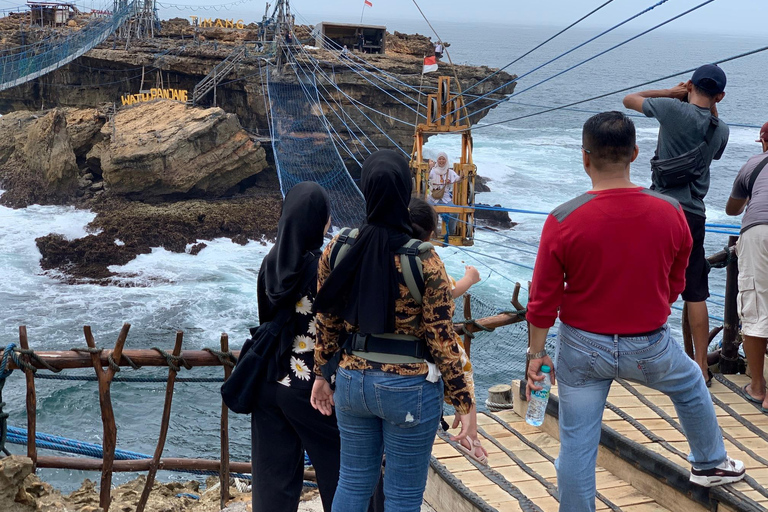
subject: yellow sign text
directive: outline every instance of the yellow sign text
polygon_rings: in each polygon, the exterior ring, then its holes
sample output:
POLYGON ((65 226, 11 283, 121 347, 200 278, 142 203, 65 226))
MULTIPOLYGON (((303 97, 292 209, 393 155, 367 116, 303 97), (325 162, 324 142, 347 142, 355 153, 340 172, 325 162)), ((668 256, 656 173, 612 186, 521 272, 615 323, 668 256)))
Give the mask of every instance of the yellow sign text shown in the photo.
POLYGON ((200 18, 197 16, 189 16, 193 21, 193 26, 199 20, 199 26, 203 28, 209 27, 210 28, 214 27, 221 28, 229 28, 244 29, 245 27, 244 21, 240 19, 236 21, 234 19, 206 18, 200 18))
POLYGON ((145 102, 161 99, 167 99, 184 102, 188 101, 188 90, 157 88, 151 88, 148 93, 128 94, 121 95, 121 101, 123 106, 128 105, 132 105, 136 103, 145 102))

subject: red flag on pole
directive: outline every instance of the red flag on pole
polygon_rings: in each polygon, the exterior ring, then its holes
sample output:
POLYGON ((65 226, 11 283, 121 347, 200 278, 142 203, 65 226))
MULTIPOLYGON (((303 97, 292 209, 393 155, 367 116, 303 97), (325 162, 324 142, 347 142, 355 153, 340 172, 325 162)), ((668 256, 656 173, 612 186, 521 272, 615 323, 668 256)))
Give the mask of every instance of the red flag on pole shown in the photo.
POLYGON ((364 5, 371 7, 373 6, 372 2, 369 0, 364 0, 364 5))
POLYGON ((438 70, 437 60, 435 56, 429 57, 424 57, 424 64, 422 73, 426 73, 438 70))

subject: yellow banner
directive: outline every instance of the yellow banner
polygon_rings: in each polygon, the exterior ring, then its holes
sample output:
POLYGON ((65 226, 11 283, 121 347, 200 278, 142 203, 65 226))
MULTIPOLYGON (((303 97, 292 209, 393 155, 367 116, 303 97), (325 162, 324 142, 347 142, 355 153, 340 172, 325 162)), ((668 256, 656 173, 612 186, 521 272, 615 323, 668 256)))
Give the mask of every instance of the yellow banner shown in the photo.
POLYGON ((161 99, 166 99, 184 102, 188 101, 188 90, 157 88, 151 88, 148 93, 127 94, 121 95, 121 101, 123 106, 128 105, 132 105, 136 103, 145 102, 161 99))

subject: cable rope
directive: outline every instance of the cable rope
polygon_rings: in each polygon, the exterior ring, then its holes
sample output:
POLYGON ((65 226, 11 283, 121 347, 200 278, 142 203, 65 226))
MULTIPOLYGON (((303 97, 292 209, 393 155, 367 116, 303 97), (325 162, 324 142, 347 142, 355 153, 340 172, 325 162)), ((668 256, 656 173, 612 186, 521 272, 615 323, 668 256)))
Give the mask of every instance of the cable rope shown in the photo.
MULTIPOLYGON (((377 150, 379 149, 365 132, 349 114, 347 114, 345 109, 334 97, 323 84, 316 80, 316 84, 323 88, 327 95, 338 107, 338 110, 347 115, 352 123, 365 137, 373 146, 377 150)), ((332 108, 326 99, 322 95, 318 95, 328 106, 347 129, 348 133, 358 141, 368 153, 369 155, 373 153, 362 140, 357 135, 355 131, 351 129, 344 119, 340 116, 336 109, 332 108)), ((296 68, 301 69, 306 78, 309 79, 309 76, 302 66, 297 62, 296 68)), ((358 151, 358 156, 364 159, 365 157, 358 151)), ((333 132, 336 132, 335 127, 333 132)))
MULTIPOLYGON (((466 255, 474 261, 481 265, 485 267, 492 273, 498 275, 513 285, 517 285, 516 281, 495 269, 493 266, 481 260, 476 256, 467 252, 466 255)), ((459 246, 453 246, 440 241, 433 241, 432 242, 443 248, 451 248, 455 249, 459 252, 465 248, 459 246)), ((458 252, 454 252, 454 255, 459 253, 458 252)))
MULTIPOLYGON (((397 119, 387 115, 360 102, 351 97, 336 84, 310 55, 305 52, 305 53, 315 65, 315 71, 327 79, 325 80, 351 102, 364 117, 381 133, 396 147, 407 157, 410 158, 410 153, 406 151, 395 141, 390 137, 388 133, 384 130, 358 107, 358 103, 363 106, 383 116, 397 120, 397 119)), ((399 119, 398 121, 411 126, 415 126, 411 123, 408 123, 399 119)))
MULTIPOLYGON (((336 130, 324 114, 322 118, 328 129, 330 129, 336 137, 342 147, 352 159, 356 162, 358 166, 362 167, 361 163, 355 156, 349 148, 341 136, 336 130)), ((292 67, 298 82, 304 92, 308 102, 312 105, 313 99, 309 92, 304 85, 303 81, 298 74, 298 69, 301 69, 304 74, 306 80, 311 80, 306 74, 301 66, 297 65, 292 67)), ((339 115, 322 96, 319 93, 317 97, 324 101, 328 107, 344 125, 347 129, 348 133, 353 134, 349 127, 339 115)), ((361 156, 359 151, 357 156, 361 156)))
MULTIPOLYGON (((683 71, 674 73, 638 84, 588 98, 567 104, 546 109, 545 110, 509 119, 481 125, 476 125, 471 129, 475 130, 528 118, 571 107, 584 103, 600 99, 617 94, 638 89, 642 87, 694 72, 698 68, 694 67, 683 71)), ((760 48, 715 61, 713 64, 720 64, 736 60, 760 53, 768 50, 768 45, 760 48)))
MULTIPOLYGON (((515 97, 558 77, 618 48, 674 21, 715 1, 716 0, 705 0, 704 2, 646 30, 634 36, 606 49, 563 70, 522 90, 514 93, 500 100, 495 101, 489 105, 475 111, 474 114, 487 110, 496 106, 510 98, 515 97)), ((459 120, 465 119, 469 115, 466 115, 459 120)), ((480 100, 475 98, 471 103, 480 100)))
MULTIPOLYGON (((374 82, 369 79, 351 65, 351 59, 349 63, 345 63, 339 55, 338 59, 349 69, 356 74, 385 94, 402 105, 426 119, 426 115, 422 114, 418 110, 407 104, 384 89, 374 82)), ((419 103, 415 100, 414 100, 398 89, 395 89, 404 94, 415 103, 419 103)), ((306 53, 303 48, 303 45, 300 45, 301 49, 306 53)), ((294 33, 294 38, 298 39, 294 33)), ((411 126, 416 126, 412 124, 411 126)))
POLYGON ((466 95, 471 90, 492 77, 508 68, 519 61, 558 37, 570 29, 591 16, 614 1, 613 0, 609 0, 604 3, 587 14, 558 32, 533 48, 515 59, 503 67, 495 71, 486 77, 472 85, 463 91, 462 95, 466 95))
POLYGON ((156 2, 157 5, 164 8, 169 8, 173 7, 179 10, 216 10, 214 11, 225 10, 229 7, 247 3, 250 1, 248 0, 237 0, 228 3, 213 5, 205 5, 205 6, 189 4, 180 4, 172 3, 156 2))
POLYGON ((582 47, 645 14, 651 11, 657 7, 667 2, 669 0, 659 0, 658 2, 621 22, 563 53, 547 61, 522 75, 518 76, 493 90, 480 96, 466 104, 467 107, 489 95, 494 93, 507 86, 517 82, 521 79, 550 64, 556 61, 582 47))

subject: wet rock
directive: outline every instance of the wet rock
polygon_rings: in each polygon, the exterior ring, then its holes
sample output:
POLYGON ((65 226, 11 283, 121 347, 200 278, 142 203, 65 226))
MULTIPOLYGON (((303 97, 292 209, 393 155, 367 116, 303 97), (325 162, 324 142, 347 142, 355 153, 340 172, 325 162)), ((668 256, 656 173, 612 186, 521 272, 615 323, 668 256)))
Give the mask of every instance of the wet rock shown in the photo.
MULTIPOLYGON (((477 209, 475 212, 475 218, 480 221, 482 221, 486 225, 499 228, 510 228, 515 226, 516 224, 511 221, 508 212, 504 211, 494 210, 477 209)), ((477 203, 478 206, 483 206, 488 207, 488 205, 477 203)), ((501 205, 497 204, 494 207, 501 208, 501 205)))
POLYGON ((205 248, 207 247, 207 244, 203 243, 197 243, 190 248, 189 254, 194 255, 196 255, 205 248))
POLYGON ((103 141, 95 145, 86 157, 89 167, 100 167, 106 187, 112 195, 121 195, 140 200, 171 195, 184 195, 218 197, 245 179, 257 174, 267 166, 264 150, 242 129, 236 116, 226 113, 220 108, 205 109, 189 107, 179 102, 161 100, 118 111, 114 118, 114 136, 111 124, 102 128, 103 141))
MULTIPOLYGON (((169 251, 183 253, 188 245, 221 237, 227 237, 238 243, 244 244, 251 240, 275 237, 282 196, 272 193, 262 193, 255 196, 246 196, 225 200, 191 200, 152 204, 113 198, 97 201, 91 206, 98 214, 88 229, 98 233, 74 240, 68 240, 60 234, 52 234, 36 239, 37 246, 42 256, 40 263, 44 270, 57 269, 70 276, 70 283, 93 279, 109 285, 114 273, 107 268, 112 265, 124 265, 140 254, 150 253, 153 247, 162 247, 169 251), (114 244, 116 239, 122 241, 121 245, 114 244)), ((104 191, 97 191, 97 197, 104 191)))
POLYGON ((488 187, 488 182, 493 181, 489 178, 483 177, 484 176, 477 175, 475 178, 475 193, 490 192, 491 190, 489 186, 488 187))

